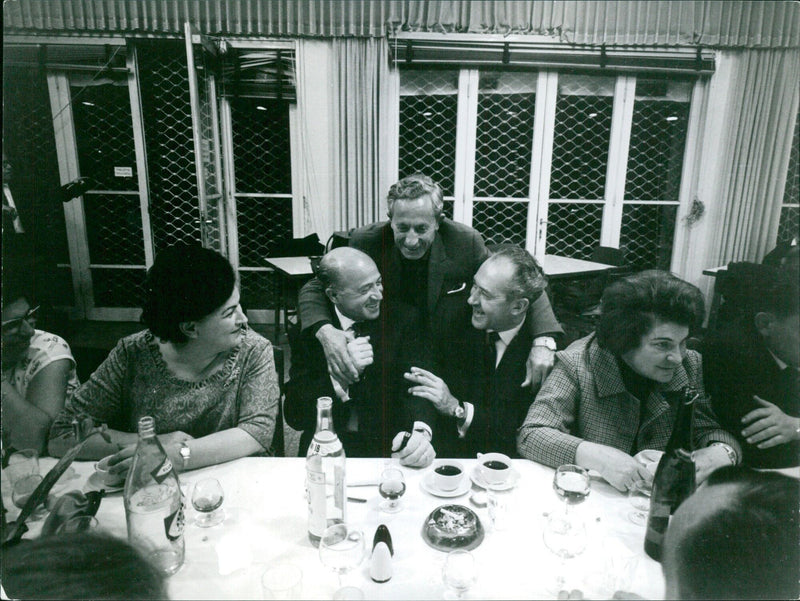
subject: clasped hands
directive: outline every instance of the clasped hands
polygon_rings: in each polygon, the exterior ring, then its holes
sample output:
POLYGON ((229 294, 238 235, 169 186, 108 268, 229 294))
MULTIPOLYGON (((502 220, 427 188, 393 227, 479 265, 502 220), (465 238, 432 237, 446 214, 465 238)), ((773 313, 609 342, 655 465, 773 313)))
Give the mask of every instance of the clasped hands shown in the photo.
MULTIPOLYGON (((165 451, 173 466, 180 470, 182 463, 182 459, 180 455, 180 449, 183 442, 194 439, 194 437, 182 431, 176 431, 168 433, 157 435, 157 437, 165 451)), ((123 447, 109 459, 109 473, 116 475, 124 476, 130 469, 134 452, 136 448, 136 444, 132 444, 123 447)))

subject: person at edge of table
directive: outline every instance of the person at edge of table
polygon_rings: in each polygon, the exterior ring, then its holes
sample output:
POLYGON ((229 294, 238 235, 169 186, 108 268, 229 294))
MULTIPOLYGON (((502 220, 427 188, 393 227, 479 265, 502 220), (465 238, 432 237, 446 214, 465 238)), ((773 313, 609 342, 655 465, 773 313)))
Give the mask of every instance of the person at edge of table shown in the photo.
POLYGON ((734 317, 726 323, 722 323, 707 337, 703 352, 705 386, 710 395, 712 406, 722 425, 736 436, 743 449, 743 463, 758 468, 780 468, 800 465, 800 291, 796 276, 784 270, 769 266, 746 263, 732 263, 728 268, 725 280, 725 303, 734 317))
MULTIPOLYGON (((489 254, 480 235, 471 228, 446 218, 443 213, 442 189, 426 175, 416 174, 404 178, 392 185, 387 196, 389 221, 370 224, 351 231, 349 245, 365 252, 375 261, 382 275, 387 309, 384 313, 391 319, 396 305, 404 305, 417 312, 424 332, 430 337, 426 345, 434 355, 446 355, 449 350, 449 339, 470 327, 470 312, 466 302, 474 273, 489 254)), ((300 319, 304 329, 310 329, 322 344, 330 371, 343 385, 353 382, 358 373, 347 353, 345 334, 332 325, 332 316, 326 307, 324 292, 318 281, 313 279, 301 289, 299 296, 300 319)), ((552 367, 556 343, 554 337, 564 333, 554 315, 547 296, 542 294, 530 307, 527 325, 534 339, 529 358, 529 370, 524 383, 536 390, 552 367)))
POLYGON ((467 301, 472 310, 471 325, 459 340, 450 340, 451 350, 437 374, 415 366, 404 376, 413 385, 407 389, 410 394, 430 401, 442 415, 434 438, 444 441, 437 446, 445 456, 474 457, 476 453, 500 452, 517 458, 516 432, 526 415, 531 401, 530 387, 520 385, 525 378, 526 362, 532 339, 529 329, 525 327, 528 308, 545 290, 547 283, 540 266, 528 252, 518 246, 500 245, 478 269, 467 301))
POLYGON ((41 453, 45 451, 50 427, 63 408, 66 401, 79 386, 75 361, 68 343, 60 336, 35 328, 38 306, 32 307, 29 301, 32 297, 27 288, 27 274, 17 274, 4 270, 2 297, 2 405, 2 437, 4 454, 8 455, 9 451, 32 448, 41 453))
MULTIPOLYGON (((348 457, 387 457, 402 444, 404 426, 412 433, 405 447, 396 454, 402 464, 420 467, 429 466, 436 454, 427 436, 413 429, 413 411, 406 412, 396 401, 395 363, 398 346, 380 318, 382 295, 381 276, 373 260, 363 252, 349 247, 332 249, 323 257, 317 270, 317 277, 324 287, 336 326, 349 334, 348 350, 359 371, 359 380, 344 388, 329 373, 321 343, 307 330, 301 333, 298 340, 292 344, 292 363, 284 407, 285 419, 291 427, 303 431, 299 447, 302 454, 308 447, 314 434, 316 419, 316 399, 322 395, 333 398, 333 422, 348 457)), ((431 414, 428 402, 416 401, 424 413, 431 414)), ((399 342, 409 342, 404 335, 399 342)))
POLYGON ((112 443, 108 444, 97 435, 88 440, 79 459, 98 459, 113 453, 111 473, 126 472, 138 438, 137 427, 139 417, 154 416, 158 437, 174 466, 181 470, 194 469, 270 450, 280 397, 271 344, 247 327, 247 320, 239 303, 239 292, 233 268, 221 254, 195 244, 170 246, 158 254, 147 274, 142 320, 148 329, 121 339, 90 379, 77 390, 51 428, 49 446, 51 454, 61 457, 74 443, 72 420, 87 415, 97 423, 107 424, 112 443))
POLYGON ((650 270, 629 276, 611 284, 603 293, 600 317, 595 332, 574 342, 564 351, 557 353, 556 365, 532 404, 518 434, 518 449, 522 456, 552 467, 573 463, 598 472, 615 488, 624 491, 638 481, 652 479, 652 474, 632 456, 644 449, 664 450, 672 432, 678 405, 685 387, 694 387, 701 395, 694 412, 694 455, 698 482, 702 482, 715 468, 740 462, 741 450, 735 437, 719 426, 703 391, 701 355, 686 348, 686 338, 700 327, 704 314, 703 298, 699 289, 667 272, 650 270))

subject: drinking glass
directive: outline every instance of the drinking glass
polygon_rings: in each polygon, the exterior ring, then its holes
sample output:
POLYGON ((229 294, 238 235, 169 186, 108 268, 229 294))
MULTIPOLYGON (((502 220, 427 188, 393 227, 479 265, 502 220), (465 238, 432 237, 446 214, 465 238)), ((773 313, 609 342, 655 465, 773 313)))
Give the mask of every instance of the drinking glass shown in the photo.
POLYGON ((40 473, 38 452, 34 449, 24 449, 11 454, 5 471, 10 483, 13 485, 20 479, 33 475, 39 475, 40 473))
POLYGON ((381 502, 380 509, 387 513, 395 513, 401 510, 401 506, 400 499, 406 490, 406 486, 403 473, 400 469, 394 468, 388 468, 383 471, 380 478, 379 493, 385 500, 381 502))
POLYGON ((642 480, 635 482, 628 492, 628 496, 630 503, 634 509, 628 513, 629 520, 635 524, 640 525, 645 525, 647 521, 650 504, 650 499, 652 491, 652 484, 642 480))
POLYGON ((569 507, 583 502, 590 492, 590 478, 587 470, 577 465, 567 464, 558 467, 554 475, 553 487, 556 492, 565 502, 565 513, 569 513, 569 507))
POLYGON ((302 579, 303 575, 300 567, 292 563, 287 563, 281 562, 270 566, 263 574, 261 579, 263 596, 264 599, 302 599, 302 579))
POLYGON ((360 565, 366 554, 365 540, 362 532, 343 523, 339 523, 328 527, 323 533, 319 546, 319 555, 322 563, 337 573, 340 591, 343 587, 343 577, 346 573, 360 565))
POLYGON ((99 525, 97 519, 93 516, 83 515, 70 518, 61 524, 56 531, 56 534, 64 534, 93 531, 97 529, 99 525))
POLYGON ((448 589, 445 598, 461 599, 477 579, 477 565, 474 557, 468 550, 458 549, 448 553, 444 565, 442 573, 443 581, 446 586, 453 591, 451 594, 448 589))
POLYGON ((217 511, 222 504, 224 497, 224 493, 219 481, 211 477, 197 482, 194 487, 191 500, 194 508, 199 514, 195 521, 196 525, 203 528, 207 528, 220 524, 224 519, 224 515, 222 511, 217 511))
MULTIPOLYGON (((43 477, 38 474, 31 474, 19 478, 14 482, 12 490, 12 502, 17 508, 22 509, 25 505, 30 497, 42 481, 43 477)), ((33 514, 39 513, 38 508, 33 514)), ((35 519, 35 515, 30 516, 35 519)))
POLYGON ((543 533, 543 540, 548 549, 560 559, 560 566, 556 581, 557 593, 564 589, 566 578, 566 560, 578 556, 586 549, 587 537, 585 526, 582 520, 572 515, 566 514, 551 513, 548 517, 543 533))

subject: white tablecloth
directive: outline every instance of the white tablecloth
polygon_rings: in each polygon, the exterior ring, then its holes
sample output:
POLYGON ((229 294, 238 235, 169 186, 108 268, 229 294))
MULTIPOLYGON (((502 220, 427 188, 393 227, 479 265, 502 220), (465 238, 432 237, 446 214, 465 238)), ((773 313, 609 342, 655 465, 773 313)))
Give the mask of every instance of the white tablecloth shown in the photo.
MULTIPOLYGON (((377 486, 348 488, 348 495, 368 499, 368 503, 347 503, 347 520, 362 528, 370 548, 377 525, 387 524, 394 542, 393 578, 385 584, 376 584, 368 577, 369 559, 345 578, 345 584, 360 586, 368 599, 441 599, 445 590, 441 576, 445 554, 426 545, 420 534, 426 516, 439 505, 455 503, 470 507, 478 514, 486 529, 485 541, 473 551, 480 567, 477 582, 470 592, 470 598, 499 599, 551 599, 559 562, 541 541, 546 514, 562 507, 552 487, 553 469, 525 460, 514 460, 514 467, 521 474, 517 487, 503 494, 508 504, 508 528, 494 531, 486 508, 476 508, 469 502, 469 493, 453 499, 436 497, 421 489, 421 479, 431 468, 420 470, 402 467, 408 484, 400 514, 380 513, 377 486)), ((268 564, 278 561, 291 561, 303 568, 303 598, 330 598, 339 585, 335 574, 319 562, 318 551, 307 539, 307 503, 304 496, 305 460, 301 458, 247 458, 182 474, 180 480, 188 496, 194 482, 210 475, 220 480, 225 492, 226 522, 214 528, 202 529, 192 524, 196 512, 187 504, 186 563, 168 582, 172 599, 261 599, 260 576, 268 564), (234 563, 242 568, 221 576, 217 547, 230 549, 222 566, 226 572, 234 563)), ((625 589, 651 599, 663 598, 664 585, 660 566, 643 553, 644 527, 632 524, 627 517, 631 507, 626 497, 601 480, 593 480, 591 493, 584 504, 573 508, 586 519, 590 545, 580 557, 567 561, 568 587, 580 589, 586 598, 609 598, 615 589, 625 589)), ((104 498, 97 515, 101 528, 116 536, 127 537, 122 495, 118 491, 104 498)), ((347 480, 353 482, 378 478, 387 461, 382 459, 347 459, 347 480)), ((82 487, 92 471, 91 462, 74 462, 75 477, 60 484, 55 493, 82 487)), ((43 472, 54 464, 53 459, 42 459, 43 472)), ((17 510, 8 501, 9 519, 14 519, 17 510)), ((477 462, 461 460, 470 472, 477 462)), ((32 524, 31 535, 36 535, 41 522, 32 524)))

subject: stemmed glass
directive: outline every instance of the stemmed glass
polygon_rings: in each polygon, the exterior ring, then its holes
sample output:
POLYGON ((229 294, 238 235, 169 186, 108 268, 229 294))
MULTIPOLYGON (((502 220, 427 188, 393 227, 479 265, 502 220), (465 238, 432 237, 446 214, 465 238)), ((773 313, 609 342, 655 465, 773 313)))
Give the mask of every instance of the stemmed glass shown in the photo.
POLYGON ((360 565, 366 554, 365 540, 362 532, 343 523, 339 523, 328 527, 323 533, 319 546, 319 555, 322 563, 337 572, 340 589, 337 594, 344 588, 352 588, 343 586, 343 577, 346 573, 360 565))
POLYGON ((212 478, 209 478, 198 481, 195 485, 192 494, 192 504, 194 508, 199 514, 195 521, 196 525, 203 528, 211 527, 221 523, 224 519, 224 513, 221 511, 217 511, 222 504, 224 499, 224 492, 218 480, 212 478))
POLYGON ((581 554, 585 549, 587 542, 587 538, 585 526, 582 520, 577 520, 566 513, 562 514, 551 513, 548 517, 543 534, 543 540, 548 549, 560 558, 560 567, 556 583, 557 588, 556 593, 564 590, 565 582, 566 560, 581 554))
POLYGON ((576 465, 567 464, 558 467, 555 473, 553 483, 553 487, 556 492, 565 502, 565 514, 569 514, 569 506, 581 503, 585 500, 590 491, 590 479, 588 470, 576 465))
POLYGON ((631 522, 640 526, 646 524, 648 516, 650 504, 650 499, 652 491, 652 484, 642 480, 635 482, 628 492, 628 496, 630 503, 634 509, 628 513, 628 517, 631 522))
MULTIPOLYGON (((13 453, 10 457, 6 470, 8 478, 12 485, 12 503, 21 510, 43 479, 40 472, 38 452, 33 449, 24 449, 13 453)), ((46 511, 40 505, 34 512, 30 519, 37 519, 43 516, 46 511)))
POLYGON ((460 549, 449 552, 445 561, 442 573, 443 581, 448 588, 454 590, 451 595, 446 594, 445 598, 461 599, 477 579, 477 565, 474 556, 467 550, 460 549))
POLYGON ((406 490, 406 486, 403 473, 400 469, 394 468, 387 468, 382 472, 380 481, 379 490, 380 495, 385 499, 380 505, 380 509, 387 513, 395 513, 401 511, 400 499, 406 490))

